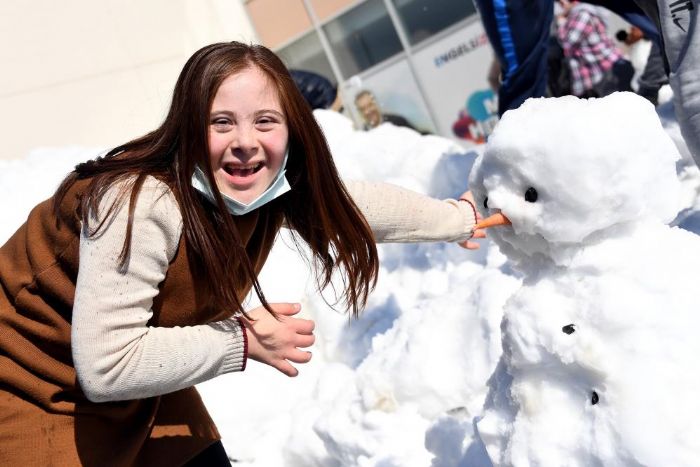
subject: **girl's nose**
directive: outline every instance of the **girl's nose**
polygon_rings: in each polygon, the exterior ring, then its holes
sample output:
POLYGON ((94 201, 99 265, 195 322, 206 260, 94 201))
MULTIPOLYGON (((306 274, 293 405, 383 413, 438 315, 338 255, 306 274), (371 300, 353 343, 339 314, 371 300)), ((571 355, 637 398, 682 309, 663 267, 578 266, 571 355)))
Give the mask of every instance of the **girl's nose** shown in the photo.
POLYGON ((237 129, 236 134, 231 143, 232 150, 242 152, 247 154, 257 149, 258 144, 254 128, 250 128, 242 125, 237 129))

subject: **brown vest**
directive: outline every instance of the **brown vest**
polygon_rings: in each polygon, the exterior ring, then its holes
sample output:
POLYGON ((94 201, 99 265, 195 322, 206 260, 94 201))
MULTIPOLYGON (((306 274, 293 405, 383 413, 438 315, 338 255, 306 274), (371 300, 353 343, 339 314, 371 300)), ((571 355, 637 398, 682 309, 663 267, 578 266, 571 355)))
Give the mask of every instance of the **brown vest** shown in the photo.
MULTIPOLYGON (((93 403, 87 400, 77 382, 71 355, 71 318, 79 260, 80 218, 78 214, 78 200, 88 181, 81 181, 74 184, 60 206, 60 226, 53 213, 53 198, 41 203, 32 210, 27 221, 0 249, 0 465, 43 466, 97 465, 101 466, 154 465, 172 466, 181 465, 220 437, 198 393, 193 387, 161 396, 139 400, 103 403, 93 403)), ((148 325, 168 327, 200 324, 222 319, 231 315, 231 310, 215 312, 207 309, 189 264, 186 244, 181 237, 176 257, 172 261, 153 305, 153 317, 148 325)), ((258 272, 266 259, 281 223, 280 219, 263 207, 247 215, 234 218, 251 259, 258 272)), ((240 297, 245 296, 252 284, 243 279, 237 289, 240 297)))

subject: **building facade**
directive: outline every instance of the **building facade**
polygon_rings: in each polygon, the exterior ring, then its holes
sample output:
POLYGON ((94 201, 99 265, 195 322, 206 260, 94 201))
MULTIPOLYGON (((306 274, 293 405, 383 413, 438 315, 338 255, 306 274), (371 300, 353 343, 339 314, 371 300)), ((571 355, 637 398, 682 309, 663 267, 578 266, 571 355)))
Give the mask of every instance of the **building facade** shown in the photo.
POLYGON ((324 75, 338 85, 347 115, 360 126, 362 121, 353 101, 356 94, 365 89, 372 92, 385 112, 401 115, 419 129, 469 142, 477 140, 490 128, 494 103, 486 79, 491 53, 471 0, 150 0, 141 3, 130 0, 72 0, 65 2, 37 0, 29 7, 21 2, 3 2, 0 6, 0 58, 5 66, 0 77, 0 125, 3 129, 3 148, 0 159, 24 159, 34 148, 60 148, 69 146, 109 148, 146 133, 158 125, 165 116, 177 75, 188 57, 200 47, 213 42, 234 40, 262 43, 279 53, 290 68, 308 69, 324 75))
POLYGON ((336 83, 343 99, 345 113, 362 126, 361 114, 354 103, 355 96, 362 91, 371 91, 383 112, 402 116, 418 129, 448 137, 467 143, 481 142, 496 123, 496 97, 488 86, 487 75, 492 53, 473 3, 465 0, 243 0, 247 13, 260 41, 278 53, 290 68, 314 71, 336 83))

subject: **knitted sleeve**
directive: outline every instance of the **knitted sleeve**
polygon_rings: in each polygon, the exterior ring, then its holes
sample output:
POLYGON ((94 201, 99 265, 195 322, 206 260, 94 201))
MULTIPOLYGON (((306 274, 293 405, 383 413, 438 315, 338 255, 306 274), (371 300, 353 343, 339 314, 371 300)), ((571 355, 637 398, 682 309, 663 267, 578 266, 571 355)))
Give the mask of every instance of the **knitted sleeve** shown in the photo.
MULTIPOLYGON (((87 236, 88 226, 83 226, 80 242, 80 259, 72 321, 72 353, 79 382, 88 399, 94 402, 115 401, 151 397, 185 388, 227 372, 240 371, 245 367, 245 333, 235 318, 205 325, 165 328, 146 325, 153 314, 151 307, 159 285, 164 279, 169 263, 176 254, 182 228, 182 218, 173 195, 165 185, 150 176, 139 193, 135 208, 129 261, 124 268, 120 268, 118 259, 125 237, 129 206, 128 198, 115 215, 97 236, 87 236)), ((91 213, 90 227, 97 225, 115 197, 119 187, 114 187, 104 196, 98 213, 91 213)))
POLYGON ((391 184, 360 181, 345 182, 349 193, 367 220, 378 243, 399 242, 454 241, 461 241, 470 238, 475 222, 475 212, 468 203, 451 200, 438 200, 391 184))

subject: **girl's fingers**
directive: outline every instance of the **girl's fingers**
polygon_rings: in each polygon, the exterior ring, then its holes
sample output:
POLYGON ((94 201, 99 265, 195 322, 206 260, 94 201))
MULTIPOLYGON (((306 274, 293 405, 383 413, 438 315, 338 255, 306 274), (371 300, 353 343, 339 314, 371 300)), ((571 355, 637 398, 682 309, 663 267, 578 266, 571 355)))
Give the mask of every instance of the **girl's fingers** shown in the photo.
POLYGON ((290 377, 294 377, 298 375, 298 370, 286 360, 281 360, 273 366, 284 374, 290 377))
POLYGON ((308 363, 312 357, 312 353, 307 351, 303 351, 298 349, 293 349, 295 350, 290 351, 288 357, 287 355, 287 360, 297 363, 308 363))
POLYGON ((295 323, 296 332, 299 334, 308 335, 312 334, 315 328, 315 322, 311 320, 301 319, 296 319, 294 325, 295 323))
POLYGON ((315 340, 315 336, 311 334, 312 335, 305 335, 299 334, 296 338, 295 346, 303 348, 312 346, 314 344, 315 340))
POLYGON ((457 244, 463 248, 471 250, 475 250, 480 248, 480 244, 469 240, 465 240, 465 241, 460 242, 457 244))
POLYGON ((297 313, 301 310, 301 305, 298 303, 271 303, 270 306, 272 310, 279 314, 289 316, 293 315, 297 313))

